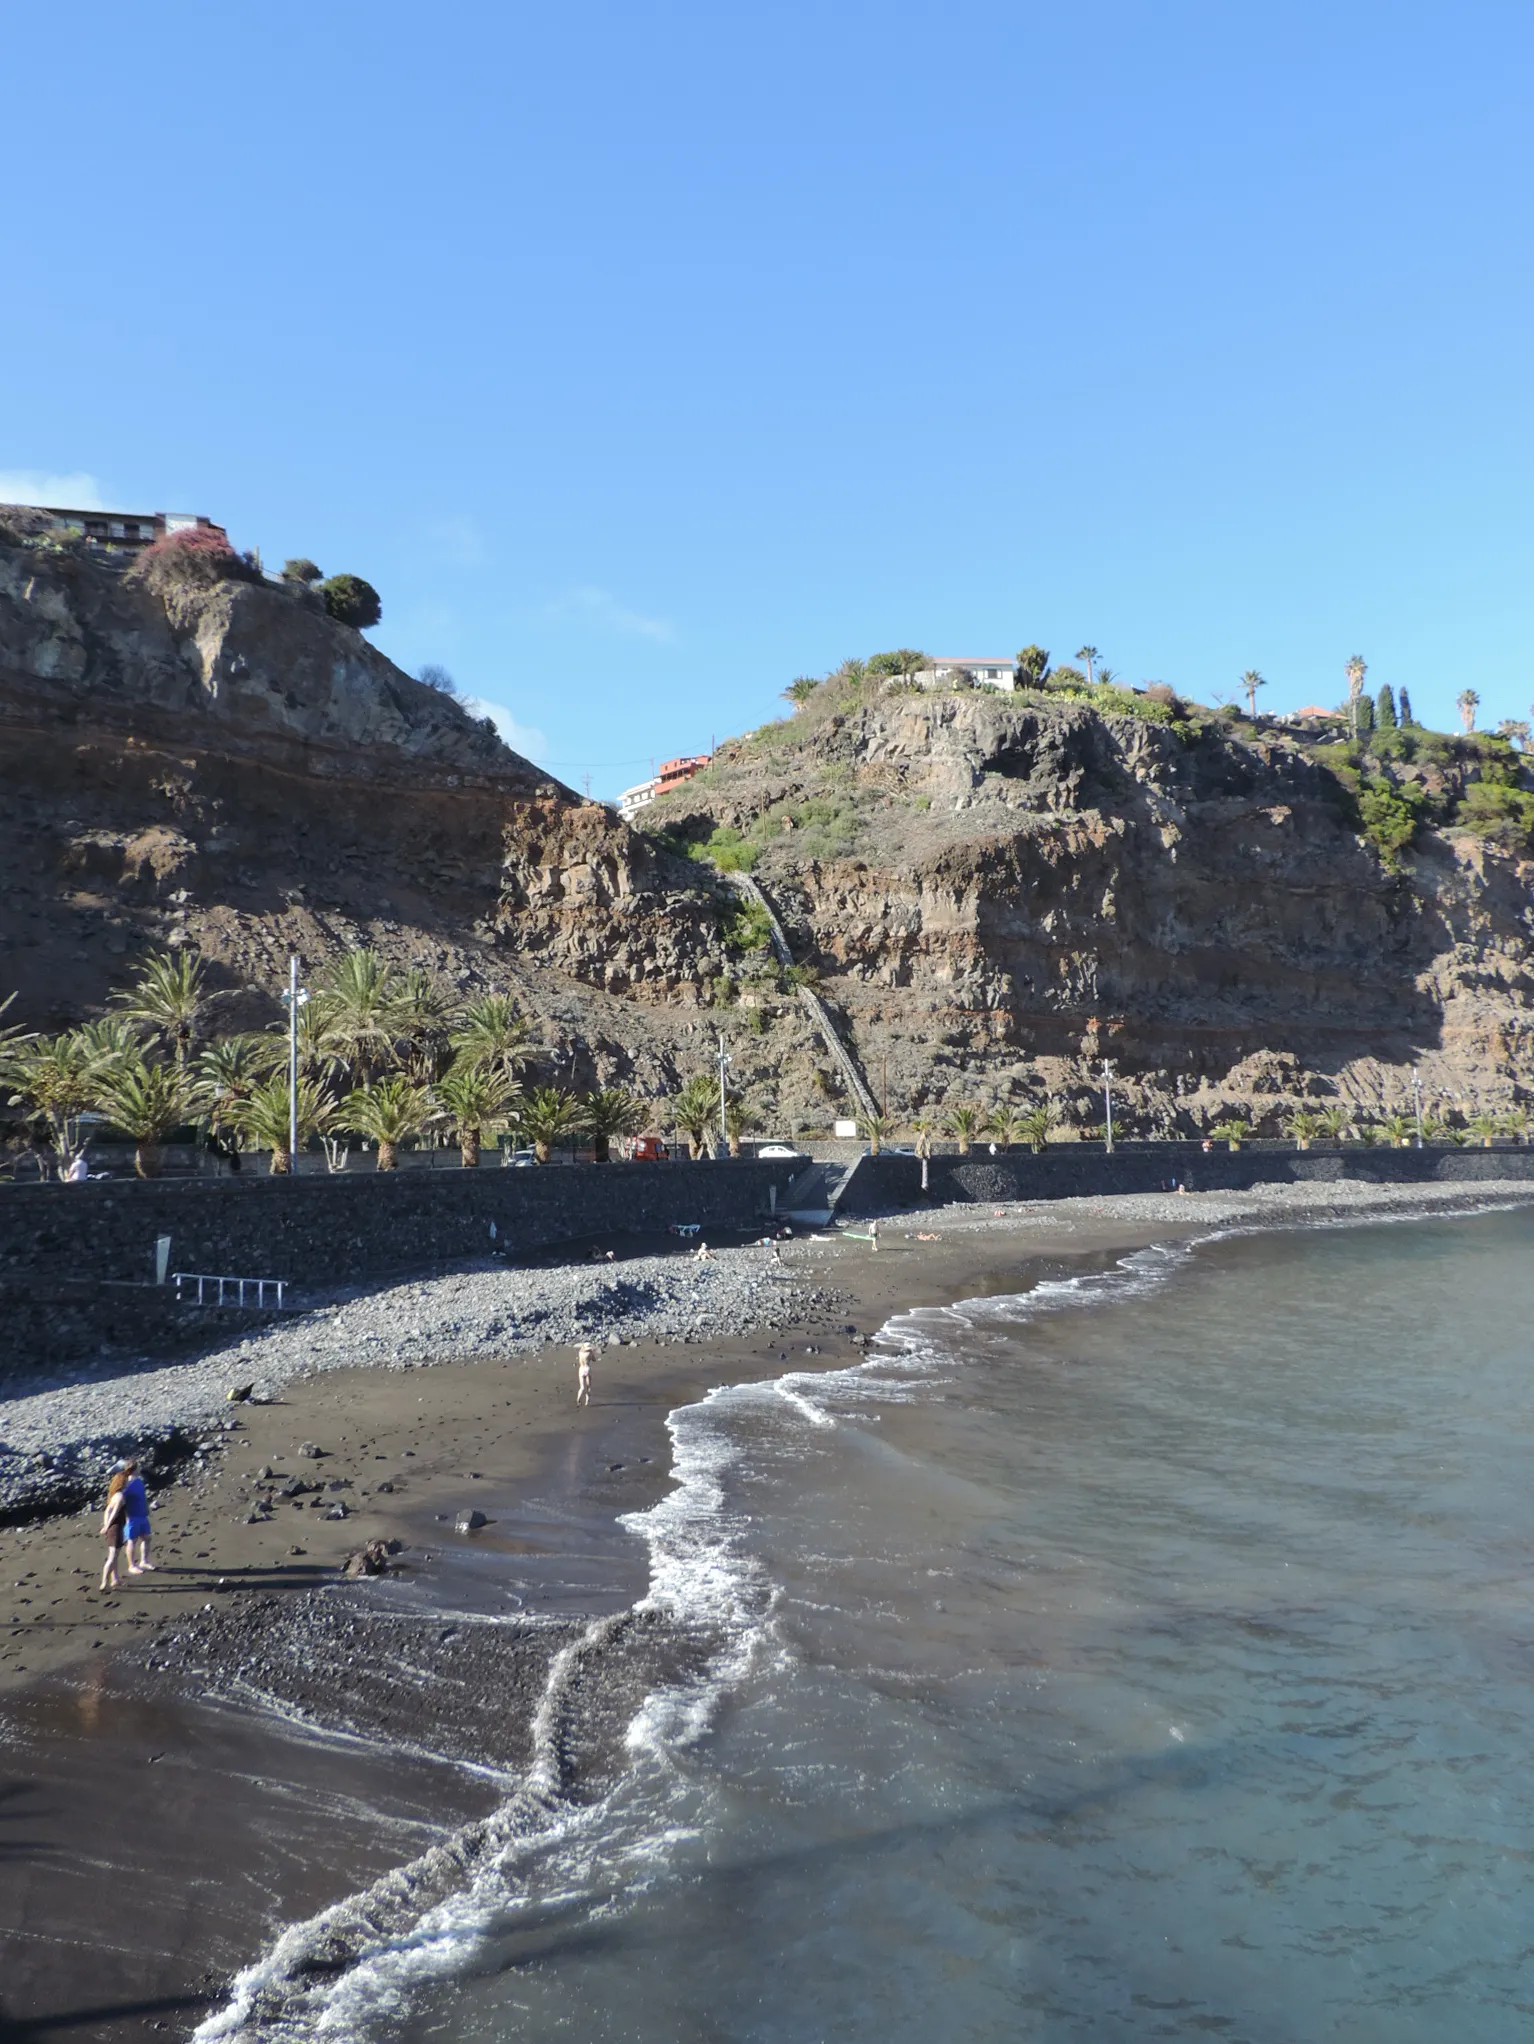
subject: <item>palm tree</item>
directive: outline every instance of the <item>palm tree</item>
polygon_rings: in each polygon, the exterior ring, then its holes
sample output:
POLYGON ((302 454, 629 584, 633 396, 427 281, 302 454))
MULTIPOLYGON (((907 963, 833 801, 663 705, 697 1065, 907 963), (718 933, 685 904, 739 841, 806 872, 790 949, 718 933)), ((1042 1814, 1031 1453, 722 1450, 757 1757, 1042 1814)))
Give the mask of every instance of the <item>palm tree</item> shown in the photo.
POLYGON ((463 1168, 477 1168, 483 1133, 497 1129, 505 1120, 507 1106, 517 1091, 515 1083, 502 1072, 459 1058, 433 1088, 438 1101, 451 1118, 459 1144, 463 1168))
MULTIPOLYGON (((287 1074, 274 1075, 233 1104, 231 1117, 242 1136, 256 1147, 271 1150, 271 1175, 289 1175, 295 1164, 290 1146, 290 1095, 287 1074)), ((296 1097, 298 1143, 303 1148, 312 1136, 329 1126, 336 1113, 334 1098, 312 1079, 300 1076, 296 1097)))
POLYGON ((1238 1151, 1243 1143, 1251 1134, 1250 1124, 1238 1115, 1221 1120, 1208 1130, 1211 1140, 1225 1141, 1232 1152, 1238 1151))
POLYGON ((548 1165, 555 1142, 583 1133, 587 1125, 585 1105, 569 1090, 554 1087, 532 1089, 517 1102, 513 1119, 518 1132, 533 1145, 536 1163, 548 1165))
POLYGON ((1011 1102, 997 1103, 986 1118, 985 1130, 998 1144, 1003 1152, 1009 1150, 1017 1139, 1019 1116, 1017 1107, 1011 1102))
POLYGON ((204 1125, 217 1142, 242 1141, 237 1115, 238 1104, 249 1097, 269 1069, 268 1040, 252 1034, 242 1034, 216 1040, 200 1053, 195 1068, 204 1125))
POLYGON ((1089 686, 1095 681, 1095 665, 1100 658, 1099 651, 1093 646, 1087 645, 1077 650, 1076 659, 1085 662, 1089 686))
POLYGON ((1020 1139, 1026 1143, 1035 1154, 1040 1153, 1048 1144, 1055 1120, 1052 1101, 1025 1110, 1018 1120, 1018 1132, 1020 1139))
POLYGON ((140 1052, 107 1065, 98 1077, 95 1104, 115 1128, 132 1139, 135 1145, 134 1168, 139 1178, 158 1176, 161 1146, 172 1131, 192 1118, 198 1092, 180 1065, 150 1062, 140 1052))
POLYGON ((1411 1116, 1397 1111, 1381 1117, 1376 1124, 1378 1131, 1390 1146, 1401 1148, 1408 1147, 1415 1134, 1415 1119, 1411 1116))
POLYGON ((982 1118, 979 1109, 972 1105, 961 1103, 947 1112, 946 1119, 947 1132, 957 1140, 959 1154, 966 1157, 969 1153, 973 1142, 980 1131, 982 1118))
POLYGON ((1328 1141, 1340 1144, 1347 1140, 1351 1131, 1351 1111, 1344 1106, 1332 1106, 1318 1110, 1315 1118, 1320 1133, 1328 1141))
POLYGON ((456 1054, 476 1064, 498 1069, 509 1078, 516 1078, 531 1060, 532 1029, 511 997, 502 993, 489 993, 466 1007, 460 1014, 458 1026, 449 1039, 456 1054))
POLYGON ((672 1104, 674 1122, 687 1138, 690 1156, 695 1161, 700 1158, 710 1143, 719 1110, 719 1083, 710 1074, 698 1074, 688 1080, 672 1104))
POLYGON ((1256 669, 1248 669, 1242 674, 1240 686, 1247 692, 1249 714, 1255 721, 1256 711, 1256 692, 1266 684, 1265 680, 1256 669))
POLYGON ((457 1006, 450 994, 433 975, 421 967, 412 967, 404 974, 390 1007, 389 1018, 405 1068, 417 1084, 430 1084, 442 1071, 450 1037, 458 1018, 457 1006))
POLYGON ((26 1108, 28 1118, 45 1124, 61 1180, 84 1149, 79 1119, 92 1108, 105 1060, 76 1030, 50 1037, 39 1036, 8 1047, 6 1062, 7 1082, 12 1089, 9 1105, 26 1108))
POLYGON ((868 1153, 873 1157, 881 1154, 883 1141, 893 1132, 895 1124, 891 1118, 882 1113, 877 1112, 859 1114, 856 1125, 859 1135, 868 1143, 868 1153))
POLYGON ((102 1067, 133 1057, 141 1053, 141 1040, 129 1021, 117 1016, 102 1016, 80 1026, 73 1032, 82 1050, 102 1067))
POLYGON ((1312 1112, 1300 1109, 1289 1116, 1287 1124, 1287 1132, 1300 1150, 1308 1150, 1320 1131, 1320 1126, 1317 1116, 1312 1112))
POLYGON ((761 1128, 761 1117, 753 1102, 744 1096, 733 1096, 726 1102, 725 1125, 729 1154, 733 1157, 740 1157, 743 1137, 761 1128))
POLYGON ((129 1019, 173 1047, 177 1069, 184 1071, 198 1020, 209 999, 203 990, 204 964, 197 954, 184 949, 151 956, 143 965, 134 986, 111 997, 129 1019))
POLYGON ((1478 693, 1474 689, 1466 688, 1459 693, 1456 700, 1464 731, 1468 733, 1474 732, 1476 714, 1480 700, 1478 693))
POLYGON ((1358 735, 1359 702, 1362 695, 1368 667, 1362 656, 1354 655, 1349 658, 1345 665, 1345 673, 1348 685, 1348 706, 1351 731, 1355 741, 1358 735))
MULTIPOLYGON (((610 1146, 612 1138, 631 1136, 641 1132, 648 1117, 645 1104, 625 1088, 610 1088, 589 1093, 584 1102, 585 1129, 593 1139, 595 1162, 606 1163, 610 1160, 610 1146)), ((737 1133, 732 1150, 738 1155, 739 1138, 737 1133)))
POLYGON ((433 1105, 430 1091, 413 1083, 405 1073, 396 1073, 356 1088, 340 1103, 337 1117, 343 1127, 377 1143, 377 1171, 395 1171, 399 1144, 418 1134, 432 1117, 433 1105))
POLYGON ((1503 1132, 1503 1124, 1499 1116, 1485 1110, 1480 1110, 1466 1122, 1466 1133, 1479 1140, 1483 1148, 1489 1149, 1503 1132))
POLYGON ((922 1160, 930 1159, 932 1152, 932 1140, 937 1125, 932 1117, 924 1115, 911 1120, 910 1126, 915 1136, 915 1154, 922 1160))
POLYGON ((391 967, 374 951, 364 948, 347 952, 332 964, 309 1007, 318 1011, 317 1019, 347 1068, 357 1090, 392 1060, 395 1035, 393 1009, 399 989, 391 967))

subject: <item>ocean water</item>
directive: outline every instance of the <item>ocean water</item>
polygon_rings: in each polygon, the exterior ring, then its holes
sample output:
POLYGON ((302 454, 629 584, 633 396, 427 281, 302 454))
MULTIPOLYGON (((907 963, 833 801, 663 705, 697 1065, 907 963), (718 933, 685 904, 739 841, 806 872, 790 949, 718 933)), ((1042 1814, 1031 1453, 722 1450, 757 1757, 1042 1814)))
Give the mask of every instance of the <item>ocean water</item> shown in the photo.
MULTIPOLYGON (((459 1892, 383 1929, 363 1958, 320 1984, 287 2022, 332 2038, 759 2044, 1185 2039, 1507 2044, 1534 2035, 1534 1212, 1261 1235, 1137 1253, 1099 1276, 902 1316, 861 1369, 721 1392, 673 1416, 679 1489, 631 1527, 651 1547, 653 1600, 708 1621, 719 1644, 707 1677, 651 1696, 629 1727, 629 1773, 594 1807, 527 1796, 459 1892)), ((261 2028, 263 1969, 255 1968, 208 2037, 261 2028)))

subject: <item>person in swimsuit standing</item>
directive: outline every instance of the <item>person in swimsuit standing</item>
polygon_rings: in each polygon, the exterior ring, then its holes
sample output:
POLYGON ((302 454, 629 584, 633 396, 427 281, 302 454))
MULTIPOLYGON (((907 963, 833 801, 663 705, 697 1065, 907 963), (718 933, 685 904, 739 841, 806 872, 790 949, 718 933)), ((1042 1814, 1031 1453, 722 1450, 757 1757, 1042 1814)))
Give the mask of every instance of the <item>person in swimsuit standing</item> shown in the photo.
POLYGON ((593 1349, 591 1343, 581 1343, 577 1350, 577 1386, 576 1403, 589 1406, 593 1349))
POLYGON ((154 1566, 148 1559, 151 1530, 146 1489, 136 1461, 130 1460, 126 1465, 126 1479, 123 1490, 126 1505, 124 1530, 129 1574, 154 1572, 154 1566))
POLYGON ((111 1479, 102 1525, 102 1534, 107 1546, 107 1554, 100 1585, 102 1591, 118 1587, 117 1566, 119 1554, 124 1544, 127 1507, 124 1492, 127 1479, 126 1470, 118 1470, 111 1479))

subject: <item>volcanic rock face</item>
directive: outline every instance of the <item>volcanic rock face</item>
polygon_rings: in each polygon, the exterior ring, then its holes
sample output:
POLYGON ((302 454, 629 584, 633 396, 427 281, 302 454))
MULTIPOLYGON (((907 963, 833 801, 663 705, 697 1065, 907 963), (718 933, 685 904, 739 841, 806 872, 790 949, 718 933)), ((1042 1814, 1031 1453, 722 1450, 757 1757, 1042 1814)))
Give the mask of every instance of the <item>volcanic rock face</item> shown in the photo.
MULTIPOLYGON (((1332 748, 1303 746, 1270 725, 1239 737, 1213 721, 1161 725, 1068 698, 865 691, 835 698, 727 748, 713 770, 657 807, 656 820, 687 836, 728 825, 760 848, 754 870, 849 1023, 872 1079, 904 1104, 963 1090, 960 1074, 983 1072, 982 1095, 1014 1085, 1084 1091, 1091 1069, 1110 1057, 1152 1116, 1210 1089, 1241 1099, 1339 1092, 1377 1106, 1398 1104, 1408 1064, 1420 1060, 1429 1093, 1505 1106, 1529 1077, 1531 864, 1456 830, 1426 831, 1395 872, 1363 834, 1349 790, 1326 763, 1332 748)), ((1393 767, 1402 780, 1435 789, 1446 811, 1474 764, 1393 767)))
POLYGON ((14 512, 0 522, 0 933, 8 965, 0 983, 33 1027, 73 1019, 98 1006, 149 945, 192 943, 205 953, 237 1004, 242 987, 260 990, 240 1019, 255 1019, 283 981, 290 948, 312 969, 345 945, 369 942, 399 963, 424 963, 463 986, 513 985, 538 1012, 606 1046, 598 1065, 627 1073, 641 1048, 672 1069, 665 1030, 617 1029, 592 987, 693 1008, 719 961, 717 913, 694 864, 659 852, 598 805, 584 803, 501 743, 490 725, 398 669, 356 632, 335 623, 308 589, 261 580, 197 579, 94 550, 59 549, 14 512))

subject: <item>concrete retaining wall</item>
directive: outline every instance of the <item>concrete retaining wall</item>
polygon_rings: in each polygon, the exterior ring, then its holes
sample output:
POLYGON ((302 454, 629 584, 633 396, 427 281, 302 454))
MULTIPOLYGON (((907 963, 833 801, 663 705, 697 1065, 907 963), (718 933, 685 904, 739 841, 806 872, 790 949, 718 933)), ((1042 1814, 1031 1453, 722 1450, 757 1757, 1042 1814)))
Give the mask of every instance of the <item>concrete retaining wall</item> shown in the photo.
POLYGON ((206 1339, 206 1330, 252 1324, 253 1314, 192 1315, 152 1284, 156 1238, 170 1236, 170 1270, 286 1279, 302 1290, 403 1275, 503 1249, 522 1251, 598 1235, 662 1232, 675 1222, 699 1222, 705 1228, 750 1226, 786 1190, 796 1170, 793 1161, 734 1160, 700 1164, 576 1166, 565 1168, 169 1181, 112 1181, 15 1187, 0 1191, 0 1370, 41 1367, 110 1348, 162 1349, 178 1335, 206 1339))
MULTIPOLYGON (((1400 1150, 1350 1145, 1302 1152, 1286 1149, 1204 1150, 1190 1143, 1133 1143, 1109 1155, 1095 1145, 1071 1144, 1033 1153, 939 1155, 929 1160, 929 1199, 933 1202, 1031 1200, 1160 1190, 1178 1181, 1197 1191, 1244 1190, 1256 1184, 1340 1181, 1388 1184, 1534 1178, 1534 1150, 1523 1148, 1467 1149, 1448 1146, 1400 1150)), ((908 1155, 864 1157, 838 1200, 838 1213, 858 1217, 922 1203, 920 1160, 908 1155)))

